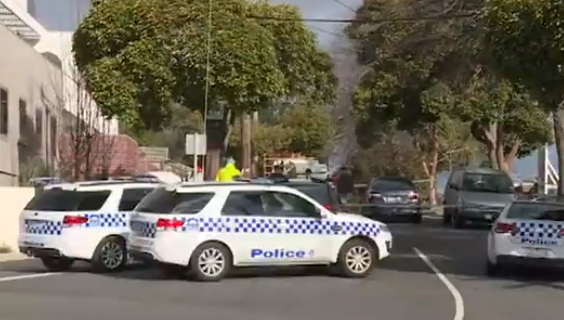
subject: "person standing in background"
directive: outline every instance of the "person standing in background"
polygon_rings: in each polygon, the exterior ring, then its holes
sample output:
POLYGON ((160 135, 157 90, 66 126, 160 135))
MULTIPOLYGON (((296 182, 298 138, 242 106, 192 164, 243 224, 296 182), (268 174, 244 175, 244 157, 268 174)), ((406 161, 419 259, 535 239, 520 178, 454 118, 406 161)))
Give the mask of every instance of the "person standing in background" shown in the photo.
POLYGON ((241 172, 237 168, 235 164, 235 160, 231 157, 226 160, 226 161, 225 165, 217 173, 215 181, 222 182, 229 182, 234 181, 236 177, 237 178, 241 177, 241 172))
POLYGON ((333 179, 333 183, 335 184, 337 192, 341 201, 341 203, 346 204, 349 200, 354 190, 354 184, 352 172, 350 169, 345 166, 341 166, 338 170, 333 179))

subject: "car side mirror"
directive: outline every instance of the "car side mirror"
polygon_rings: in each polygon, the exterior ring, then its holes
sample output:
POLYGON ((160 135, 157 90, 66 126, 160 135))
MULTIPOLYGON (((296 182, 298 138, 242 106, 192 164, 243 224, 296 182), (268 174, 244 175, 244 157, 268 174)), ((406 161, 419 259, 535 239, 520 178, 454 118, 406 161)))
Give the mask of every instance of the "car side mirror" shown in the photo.
POLYGON ((449 188, 455 190, 459 190, 459 189, 458 185, 457 185, 453 183, 451 183, 450 185, 449 183, 449 188))

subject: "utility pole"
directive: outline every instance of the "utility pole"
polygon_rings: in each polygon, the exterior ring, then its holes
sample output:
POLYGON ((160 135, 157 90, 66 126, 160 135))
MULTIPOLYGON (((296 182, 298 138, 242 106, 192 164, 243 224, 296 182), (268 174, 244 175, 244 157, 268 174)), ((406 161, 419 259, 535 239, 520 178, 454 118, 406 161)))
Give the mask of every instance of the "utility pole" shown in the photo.
POLYGON ((242 169, 244 169, 250 174, 252 163, 251 138, 252 136, 252 120, 251 116, 247 112, 243 112, 240 119, 241 123, 241 143, 242 149, 241 151, 242 169))

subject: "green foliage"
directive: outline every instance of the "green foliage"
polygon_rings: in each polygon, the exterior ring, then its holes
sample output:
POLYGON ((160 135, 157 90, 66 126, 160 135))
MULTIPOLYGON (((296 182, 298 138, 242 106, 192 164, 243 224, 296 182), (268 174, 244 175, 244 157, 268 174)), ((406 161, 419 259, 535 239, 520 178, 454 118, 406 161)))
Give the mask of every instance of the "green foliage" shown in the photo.
POLYGON ((331 116, 327 111, 326 107, 315 104, 308 101, 300 101, 295 105, 285 110, 280 119, 280 125, 290 131, 291 142, 290 143, 290 151, 310 156, 318 156, 321 154, 328 142, 332 140, 335 130, 331 116))
MULTIPOLYGON (((334 133, 334 126, 330 115, 324 107, 319 106, 307 101, 303 101, 291 106, 286 106, 282 112, 272 124, 266 123, 260 123, 253 127, 252 146, 254 154, 259 155, 288 152, 299 153, 310 156, 319 157, 323 152, 327 144, 333 139, 334 133)), ((239 148, 241 144, 240 137, 237 133, 240 132, 240 123, 237 121, 234 126, 233 133, 230 138, 230 145, 234 148, 239 148)))
POLYGON ((487 0, 481 21, 484 27, 485 41, 496 67, 507 77, 513 81, 524 85, 546 108, 555 109, 564 99, 564 54, 564 2, 559 0, 545 0, 541 1, 529 0, 487 0))
MULTIPOLYGON (((208 39, 208 2, 192 0, 136 0, 114 1, 97 1, 74 35, 73 49, 77 66, 86 79, 96 101, 107 116, 116 116, 129 125, 151 128, 159 128, 171 117, 170 100, 193 109, 203 111, 208 39)), ((287 95, 311 95, 325 103, 333 100, 335 81, 331 71, 332 66, 327 55, 317 49, 315 37, 302 22, 286 23, 283 27, 268 21, 249 19, 247 15, 267 12, 282 17, 299 17, 298 8, 287 5, 270 5, 265 2, 251 2, 243 0, 214 0, 211 31, 210 82, 209 101, 212 105, 224 103, 237 112, 256 110, 287 95)))

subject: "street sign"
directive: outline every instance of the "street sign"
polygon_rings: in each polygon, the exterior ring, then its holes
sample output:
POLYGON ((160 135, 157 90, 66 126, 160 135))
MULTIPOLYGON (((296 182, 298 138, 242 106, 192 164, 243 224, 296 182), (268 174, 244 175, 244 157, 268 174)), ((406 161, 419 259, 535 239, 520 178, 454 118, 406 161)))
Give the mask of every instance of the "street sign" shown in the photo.
POLYGON ((185 142, 185 151, 186 155, 206 155, 207 147, 207 136, 204 134, 187 134, 185 142))

